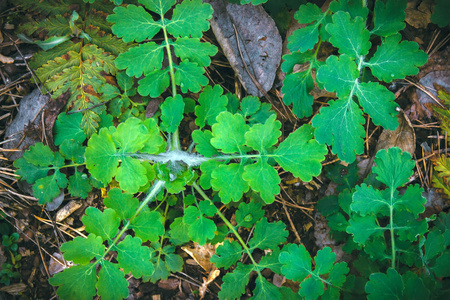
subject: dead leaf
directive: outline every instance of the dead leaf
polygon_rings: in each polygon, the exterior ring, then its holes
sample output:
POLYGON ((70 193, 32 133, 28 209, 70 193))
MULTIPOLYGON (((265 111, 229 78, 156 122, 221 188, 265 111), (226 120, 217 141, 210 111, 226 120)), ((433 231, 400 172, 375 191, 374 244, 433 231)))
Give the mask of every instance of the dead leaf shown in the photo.
POLYGON ((393 147, 398 147, 404 151, 414 154, 415 151, 416 141, 414 129, 410 121, 403 111, 402 109, 398 115, 398 119, 399 125, 396 130, 392 131, 388 130, 384 130, 379 137, 378 142, 376 148, 376 152, 382 149, 387 149, 393 147))
POLYGON ((214 271, 210 272, 208 278, 203 277, 203 283, 201 287, 199 287, 199 291, 200 299, 203 299, 206 293, 207 286, 217 278, 220 274, 220 270, 216 269, 214 271))
POLYGON ((14 59, 10 57, 5 56, 1 54, 0 55, 0 62, 4 63, 5 64, 10 64, 14 63, 14 59))
POLYGON ((65 219, 75 211, 81 207, 82 207, 82 203, 83 202, 79 201, 72 200, 59 210, 56 215, 56 221, 59 222, 63 221, 65 219))
POLYGON ((19 295, 24 293, 27 287, 24 283, 19 283, 15 284, 12 284, 8 286, 4 286, 0 288, 0 291, 5 292, 12 295, 19 295))
POLYGON ((252 77, 256 80, 262 89, 266 92, 271 89, 275 78, 277 68, 279 67, 281 60, 282 40, 274 21, 261 6, 231 4, 223 0, 208 0, 214 10, 213 18, 210 21, 212 29, 224 53, 241 82, 243 86, 249 94, 261 97, 262 93, 252 79, 252 77))
POLYGON ((406 15, 405 21, 410 25, 418 29, 422 28, 426 28, 430 22, 431 13, 431 9, 433 5, 433 1, 428 0, 420 1, 417 0, 415 1, 408 2, 407 7, 405 11, 406 15), (419 1, 421 3, 418 5, 419 1))
POLYGON ((199 265, 208 273, 212 270, 216 268, 214 264, 210 262, 210 258, 215 254, 215 246, 210 244, 206 244, 203 246, 199 245, 198 243, 194 243, 194 247, 186 247, 188 246, 181 247, 181 249, 191 256, 197 263, 199 265))

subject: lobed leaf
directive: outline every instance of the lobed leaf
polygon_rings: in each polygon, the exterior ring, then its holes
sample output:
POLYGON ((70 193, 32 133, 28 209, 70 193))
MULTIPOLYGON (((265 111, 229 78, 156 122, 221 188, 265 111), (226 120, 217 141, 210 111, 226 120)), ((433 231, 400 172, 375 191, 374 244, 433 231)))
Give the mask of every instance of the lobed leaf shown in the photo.
POLYGON ((184 107, 185 105, 182 96, 178 94, 173 97, 169 97, 165 99, 161 106, 161 119, 162 123, 161 126, 162 130, 170 133, 174 133, 177 129, 181 122, 183 118, 184 107))
POLYGON ((207 124, 211 126, 217 122, 216 118, 221 112, 226 111, 226 107, 228 103, 227 97, 222 95, 224 90, 218 85, 214 86, 215 87, 206 86, 203 91, 200 95, 198 101, 200 105, 195 107, 195 113, 197 116, 195 123, 201 129, 207 124))
POLYGON ((150 249, 146 246, 142 246, 142 241, 140 238, 127 235, 123 241, 119 243, 116 247, 117 253, 117 260, 121 268, 123 268, 124 272, 127 273, 131 272, 135 278, 139 278, 143 276, 151 276, 154 271, 154 267, 150 261, 150 249))
POLYGON ((256 248, 263 250, 268 249, 272 249, 285 242, 288 235, 288 231, 286 231, 286 225, 280 221, 273 223, 268 223, 267 219, 264 217, 255 224, 254 236, 249 240, 249 245, 252 250, 256 248))
POLYGON ((69 261, 73 261, 73 263, 78 264, 85 265, 89 263, 93 258, 101 257, 104 253, 106 249, 103 243, 103 239, 99 236, 94 235, 96 234, 89 234, 87 238, 80 237, 76 237, 71 241, 64 243, 61 247, 61 252, 64 252, 64 256, 65 260, 69 261))
POLYGON ((128 297, 129 293, 128 286, 128 282, 125 278, 125 274, 119 269, 118 265, 110 262, 104 259, 101 263, 102 267, 99 272, 98 276, 97 289, 97 294, 104 299, 123 299, 128 297))
POLYGON ((396 79, 402 79, 409 75, 416 75, 419 71, 418 67, 426 63, 428 59, 428 55, 424 52, 418 49, 418 43, 406 41, 400 42, 401 38, 401 34, 395 34, 385 38, 383 42, 378 48, 374 55, 365 65, 369 66, 372 71, 373 75, 379 79, 388 83, 396 79))
POLYGON ((63 272, 55 274, 52 278, 49 279, 50 284, 54 286, 59 286, 57 290, 57 294, 60 298, 65 299, 72 299, 89 300, 93 298, 96 294, 96 290, 97 278, 95 268, 96 264, 89 264, 85 265, 77 265, 64 270, 63 272))
POLYGON ((406 16, 405 10, 407 6, 407 0, 400 0, 398 1, 386 1, 386 3, 379 1, 375 2, 374 15, 374 27, 371 31, 371 34, 375 34, 379 36, 385 37, 396 33, 404 29, 406 25, 404 21, 406 16))
POLYGON ((349 57, 354 58, 368 54, 371 44, 369 41, 370 35, 369 31, 365 28, 366 26, 364 19, 359 17, 352 19, 349 13, 342 11, 337 11, 332 17, 333 22, 326 25, 326 30, 331 36, 329 40, 333 45, 339 49, 339 53, 348 55, 349 57))
POLYGON ((395 269, 389 268, 386 274, 380 273, 375 273, 371 274, 365 288, 366 293, 368 293, 368 299, 402 299, 404 286, 401 277, 395 269))
POLYGON ((147 75, 153 72, 161 69, 164 55, 163 48, 164 50, 165 45, 159 45, 153 42, 148 42, 132 48, 126 52, 119 54, 115 61, 117 68, 121 70, 126 70, 126 74, 129 76, 140 77, 143 75, 147 75), (137 60, 141 63, 136 63, 137 60))
POLYGON ((328 152, 325 145, 319 145, 316 141, 312 139, 314 130, 310 125, 304 125, 289 135, 287 139, 282 142, 273 154, 273 158, 277 161, 284 170, 291 172, 294 176, 299 178, 304 181, 310 181, 313 176, 318 176, 320 173, 322 168, 321 163, 328 152))
POLYGON ((176 6, 173 12, 172 20, 166 22, 167 31, 172 35, 177 37, 179 36, 184 37, 201 38, 204 32, 208 30, 210 25, 208 21, 212 16, 213 10, 210 4, 204 3, 200 0, 186 0, 176 6))
POLYGON ((85 226, 85 230, 89 233, 95 234, 95 235, 100 237, 104 240, 112 240, 117 234, 120 223, 120 219, 117 215, 115 210, 107 208, 102 212, 94 207, 89 207, 85 210, 85 214, 82 218, 82 221, 85 226))
POLYGON ((219 191, 219 195, 221 199, 222 203, 226 204, 231 201, 238 202, 242 198, 243 194, 247 192, 249 188, 248 182, 243 179, 244 170, 244 166, 241 164, 237 164, 233 163, 228 165, 221 165, 217 168, 212 171, 211 176, 211 185, 214 190, 219 191))

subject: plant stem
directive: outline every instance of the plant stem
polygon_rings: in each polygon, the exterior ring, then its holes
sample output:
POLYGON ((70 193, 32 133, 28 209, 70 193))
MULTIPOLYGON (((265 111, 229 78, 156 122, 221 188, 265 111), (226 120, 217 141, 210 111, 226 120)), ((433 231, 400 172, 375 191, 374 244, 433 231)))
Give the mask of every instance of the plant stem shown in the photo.
POLYGON ((392 259, 391 266, 394 270, 395 269, 395 265, 396 253, 395 246, 394 227, 393 216, 394 210, 393 212, 394 208, 392 202, 394 190, 391 187, 391 196, 390 194, 391 203, 389 207, 390 213, 390 227, 391 243, 392 259))
POLYGON ((144 199, 136 211, 136 212, 133 217, 131 217, 123 227, 122 229, 108 248, 104 253, 101 259, 97 260, 100 261, 104 258, 111 249, 116 245, 120 238, 126 231, 131 224, 133 220, 137 217, 144 207, 146 207, 151 200, 154 199, 159 192, 164 186, 165 185, 165 181, 161 181, 157 180, 153 185, 150 190, 148 194, 144 199))
MULTIPOLYGON (((164 23, 162 28, 164 35, 165 41, 165 45, 168 58, 170 75, 172 88, 172 95, 174 98, 177 94, 175 79, 174 69, 171 52, 168 35, 166 28, 164 23)), ((171 144, 171 150, 180 150, 181 148, 179 138, 179 134, 178 127, 177 129, 173 134, 171 144)), ((162 15, 162 20, 164 20, 163 16, 162 15)))
MULTIPOLYGON (((255 267, 255 269, 259 276, 262 276, 259 267, 258 269, 258 265, 254 259, 249 248, 248 248, 246 244, 235 228, 222 213, 218 210, 217 209, 217 214, 227 226, 233 233, 241 244, 247 254, 255 267)), ((213 203, 212 201, 205 193, 197 184, 198 183, 194 183, 193 186, 205 200, 207 200, 213 203)))

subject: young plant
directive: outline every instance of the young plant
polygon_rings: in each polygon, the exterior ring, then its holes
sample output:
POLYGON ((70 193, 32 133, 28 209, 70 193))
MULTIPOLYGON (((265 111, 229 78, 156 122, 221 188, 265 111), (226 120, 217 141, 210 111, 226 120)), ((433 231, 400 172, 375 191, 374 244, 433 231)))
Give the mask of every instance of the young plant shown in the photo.
POLYGON ((394 130, 397 126, 395 95, 375 79, 387 83, 418 73, 418 67, 426 63, 428 57, 415 42, 401 41, 400 31, 405 27, 404 20, 405 16, 406 0, 375 1, 373 23, 367 23, 369 10, 364 5, 365 1, 332 1, 324 14, 315 4, 309 3, 300 7, 294 17, 301 23, 311 24, 295 31, 289 38, 288 48, 293 52, 283 57, 282 70, 287 73, 282 90, 284 94, 283 101, 288 105, 293 103, 293 111, 298 118, 309 117, 312 113, 313 98, 310 94, 315 82, 310 74, 315 68, 317 82, 329 92, 336 92, 337 100, 331 100, 312 120, 312 125, 316 128, 315 136, 319 142, 332 146, 332 150, 340 159, 349 163, 353 162, 358 154, 363 154, 363 139, 365 135, 363 112, 360 105, 371 118, 375 125, 380 125, 389 130, 394 130), (339 55, 330 55, 325 62, 318 61, 317 54, 323 42, 329 42, 338 49, 339 55), (294 65, 310 63, 306 70, 294 73, 294 65), (376 44, 379 38, 381 42, 375 50, 372 46, 376 44))
MULTIPOLYGON (((356 251, 361 251, 353 264, 362 276, 357 280, 365 282, 365 289, 369 299, 400 298, 408 299, 414 295, 419 295, 423 299, 438 296, 443 293, 441 282, 436 279, 449 276, 448 267, 449 248, 447 214, 441 214, 435 228, 429 230, 428 223, 434 219, 420 219, 419 214, 425 211, 424 205, 426 201, 422 196, 423 189, 416 185, 410 185, 400 193, 398 189, 403 187, 412 175, 415 164, 408 152, 403 152, 398 148, 391 148, 387 150, 381 150, 377 153, 373 170, 378 182, 374 182, 374 186, 363 184, 339 194, 338 202, 332 197, 321 200, 318 207, 321 212, 326 216, 333 235, 348 243, 342 248, 349 253, 356 251), (416 274, 408 271, 413 266, 421 271, 416 274), (378 189, 373 186, 381 187, 383 183, 387 189, 378 189), (388 287, 383 291, 380 286, 388 287), (351 235, 350 239, 345 232, 351 235)), ((353 288, 351 281, 347 281, 344 287, 351 293, 353 288)))
MULTIPOLYGON (((259 275, 255 294, 267 296, 274 292, 278 299, 281 293, 259 273, 270 263, 277 264, 278 244, 285 241, 285 234, 280 238, 275 238, 286 226, 280 222, 270 223, 260 215, 256 220, 255 234, 248 247, 236 230, 208 197, 201 187, 215 191, 222 203, 237 202, 249 191, 267 203, 272 203, 279 190, 280 177, 274 167, 276 163, 307 182, 321 173, 321 162, 328 151, 313 139, 313 128, 309 125, 302 126, 279 143, 281 125, 268 104, 262 104, 256 97, 246 97, 240 102, 233 95, 224 95, 221 87, 205 87, 194 110, 196 117, 195 122, 199 127, 191 136, 198 152, 182 151, 178 136, 178 127, 182 120, 186 99, 177 93, 177 85, 184 92, 198 92, 203 84, 203 67, 210 64, 209 56, 217 51, 213 46, 200 42, 201 31, 208 29, 207 18, 211 16, 211 7, 198 0, 187 0, 175 6, 171 21, 163 17, 175 2, 142 1, 146 8, 160 15, 161 19, 157 21, 140 6, 118 7, 108 20, 115 22, 112 30, 127 41, 140 41, 154 36, 159 30, 163 29, 164 41, 159 45, 150 41, 119 55, 116 61, 118 67, 135 76, 146 75, 139 82, 138 93, 143 94, 160 95, 168 84, 169 74, 172 85, 172 96, 167 97, 161 106, 160 118, 141 119, 129 116, 116 127, 106 124, 89 137, 86 149, 82 145, 85 135, 70 124, 78 124, 78 117, 61 115, 56 130, 70 128, 56 135, 62 154, 49 152, 41 143, 27 152, 23 159, 17 161, 18 172, 38 188, 49 181, 56 191, 65 187, 65 177, 59 170, 65 167, 63 157, 76 160, 69 167, 75 167, 75 175, 84 164, 92 179, 104 186, 117 182, 122 191, 112 188, 104 202, 106 208, 103 212, 90 206, 82 220, 89 235, 87 239, 78 237, 61 247, 65 260, 72 260, 76 265, 54 276, 50 282, 59 287, 57 293, 62 298, 88 299, 97 294, 102 297, 118 299, 127 296, 127 283, 125 273, 154 282, 182 269, 182 260, 174 251, 174 245, 189 241, 205 244, 216 239, 217 226, 211 218, 217 216, 227 224, 228 229, 240 243, 241 248, 250 258, 252 265, 244 266, 247 275, 254 269, 259 275), (167 216, 170 194, 184 194, 187 186, 192 186, 205 200, 199 201, 193 196, 182 196, 182 217, 172 220, 167 216), (277 254, 257 263, 251 253, 255 250, 272 250, 277 254), (162 203, 150 210, 148 205, 163 188, 162 203), (141 202, 131 196, 135 192, 151 190, 141 202), (76 156, 65 148, 65 143, 76 144, 76 156), (169 63, 168 67, 161 69, 165 48, 169 63), (142 63, 138 59, 150 51, 153 55, 142 63), (182 60, 177 65, 173 62, 171 50, 182 60), (167 210, 162 214, 158 209, 165 201, 167 210), (36 148, 47 155, 38 158, 36 148), (169 220, 170 231, 166 232, 165 226, 169 220), (151 248, 144 245, 147 241, 151 242, 151 248), (176 37, 175 41, 169 38, 169 34, 176 37), (168 139, 162 138, 161 130, 168 139), (84 163, 75 159, 84 158, 84 163)), ((131 90, 130 84, 118 84, 124 90, 131 90)), ((233 293, 226 283, 222 293, 233 293)), ((236 272, 228 276, 225 281, 233 281, 236 272)))

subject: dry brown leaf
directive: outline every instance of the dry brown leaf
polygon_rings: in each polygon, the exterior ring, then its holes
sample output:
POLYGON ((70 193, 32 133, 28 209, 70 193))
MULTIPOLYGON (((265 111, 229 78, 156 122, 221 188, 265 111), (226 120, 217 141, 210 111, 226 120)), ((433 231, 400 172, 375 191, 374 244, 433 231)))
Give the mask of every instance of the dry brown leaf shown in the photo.
POLYGON ((376 152, 382 149, 387 149, 393 147, 399 147, 402 151, 406 151, 413 155, 415 151, 416 141, 414 129, 410 121, 403 111, 402 109, 398 115, 398 120, 399 124, 396 130, 392 131, 388 130, 384 130, 379 137, 378 142, 376 148, 376 152))

